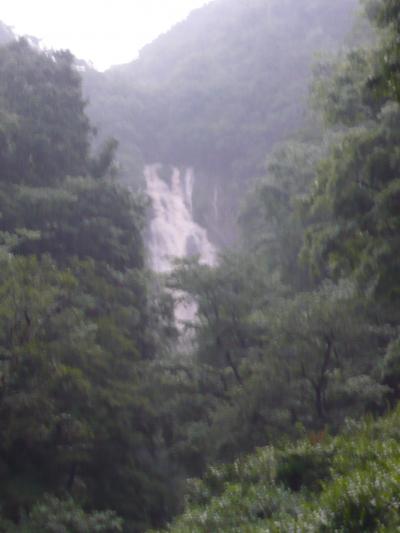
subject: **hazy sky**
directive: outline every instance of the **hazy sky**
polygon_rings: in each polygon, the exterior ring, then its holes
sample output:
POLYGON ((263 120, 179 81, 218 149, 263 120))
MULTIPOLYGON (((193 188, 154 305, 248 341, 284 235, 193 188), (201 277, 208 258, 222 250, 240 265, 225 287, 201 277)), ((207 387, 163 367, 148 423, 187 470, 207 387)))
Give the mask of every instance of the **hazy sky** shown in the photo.
POLYGON ((53 48, 69 48, 77 57, 92 61, 97 68, 103 69, 113 64, 128 62, 136 56, 139 49, 188 15, 190 11, 207 3, 210 0, 1 0, 0 9, 0 20, 13 27, 18 34, 28 34, 40 38, 45 46, 53 48))

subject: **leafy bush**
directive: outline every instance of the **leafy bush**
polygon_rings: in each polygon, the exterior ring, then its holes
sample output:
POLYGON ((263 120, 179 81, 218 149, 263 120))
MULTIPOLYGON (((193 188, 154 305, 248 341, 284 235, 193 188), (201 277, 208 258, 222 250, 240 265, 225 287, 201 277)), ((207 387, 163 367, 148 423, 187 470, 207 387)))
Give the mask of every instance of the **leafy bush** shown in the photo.
POLYGON ((0 520, 0 532, 3 533, 122 533, 122 520, 110 511, 87 513, 80 508, 72 499, 64 500, 60 500, 52 496, 47 496, 34 506, 29 516, 25 517, 20 525, 17 526, 7 521, 0 520))
POLYGON ((276 481, 281 483, 290 490, 295 492, 305 488, 312 490, 319 490, 322 481, 330 477, 331 452, 318 445, 314 446, 304 442, 304 447, 293 451, 289 450, 288 453, 283 453, 280 458, 277 469, 276 481))
POLYGON ((185 513, 170 526, 169 531, 176 533, 190 532, 199 533, 213 531, 224 532, 293 531, 324 532, 395 531, 400 525, 400 433, 398 429, 400 421, 400 406, 393 413, 377 421, 369 420, 360 423, 350 422, 342 434, 334 438, 325 436, 319 443, 310 438, 296 445, 288 445, 277 448, 268 447, 228 465, 210 468, 202 481, 191 482, 191 493, 185 513))

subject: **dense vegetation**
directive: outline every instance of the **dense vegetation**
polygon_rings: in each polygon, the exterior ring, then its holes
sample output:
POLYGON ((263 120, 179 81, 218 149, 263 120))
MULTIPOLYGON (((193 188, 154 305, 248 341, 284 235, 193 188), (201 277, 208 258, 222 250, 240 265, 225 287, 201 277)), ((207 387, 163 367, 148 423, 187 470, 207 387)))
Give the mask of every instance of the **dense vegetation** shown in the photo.
MULTIPOLYGON (((399 190, 400 74, 399 26, 400 9, 394 0, 369 0, 364 6, 378 37, 357 39, 360 44, 316 64, 312 92, 314 120, 271 152, 271 144, 302 123, 290 120, 282 131, 277 126, 289 96, 295 100, 296 84, 277 105, 274 126, 283 135, 269 138, 265 103, 254 100, 254 113, 238 102, 258 76, 277 86, 277 99, 288 80, 254 67, 271 52, 257 41, 268 23, 268 38, 278 42, 283 26, 277 23, 291 6, 296 24, 315 13, 326 21, 346 19, 348 6, 317 1, 269 3, 272 18, 262 19, 265 2, 234 2, 228 18, 216 17, 220 10, 226 14, 227 1, 219 0, 207 7, 147 51, 139 64, 114 71, 112 83, 125 105, 138 96, 137 103, 118 125, 116 135, 137 135, 133 164, 144 157, 165 157, 165 162, 197 165, 203 152, 214 171, 231 164, 250 182, 263 173, 249 193, 241 179, 237 182, 239 199, 248 193, 241 213, 242 241, 235 251, 224 251, 216 268, 200 264, 196 258, 177 261, 174 272, 162 277, 147 271, 143 235, 147 202, 141 195, 132 195, 116 181, 115 141, 99 142, 85 112, 80 78, 69 52, 39 52, 22 39, 0 47, 0 532, 136 533, 171 524, 170 531, 333 531, 392 531, 398 527, 398 410, 387 414, 400 397, 400 285, 399 190), (173 317, 173 298, 195 299, 198 317, 185 325, 191 334, 179 344, 173 317), (179 115, 182 92, 202 90, 211 107, 187 120, 187 109, 179 115), (161 78, 172 102, 176 96, 176 123, 164 116, 154 88, 143 88, 132 76, 155 86, 161 78), (195 53, 203 30, 193 31, 202 17, 208 26, 211 13, 216 19, 208 35, 216 51, 215 59, 195 53), (187 34, 193 35, 181 73, 172 69, 187 34), (226 108, 221 108, 221 129, 216 127, 213 98, 226 89, 226 108), (235 56, 254 27, 254 53, 235 56), (234 72, 222 69, 229 51, 238 59, 234 72), (202 82, 187 74, 200 72, 201 56, 206 65, 202 82), (169 62, 158 61, 159 46, 172 56, 169 62), (145 113, 140 119, 141 95, 148 90, 145 113), (154 121, 143 121, 153 100, 154 121), (199 132, 213 145, 196 144, 199 132), (221 40, 232 23, 234 28, 226 44, 221 40), (231 132, 250 142, 234 144, 231 132), (370 415, 370 422, 347 422, 370 415)), ((321 40, 301 31, 289 50, 282 50, 282 61, 308 71, 311 53, 321 40)), ((85 83, 99 84, 100 98, 112 97, 93 71, 85 83)), ((343 30, 337 27, 332 38, 336 43, 343 30)))
POLYGON ((152 110, 144 109, 144 121, 151 121, 147 128, 141 128, 139 135, 149 135, 139 142, 146 161, 162 161, 166 163, 193 165, 203 170, 241 174, 259 169, 266 152, 272 144, 284 138, 302 123, 312 58, 315 53, 334 48, 350 28, 355 2, 338 1, 328 7, 321 2, 305 1, 295 3, 290 0, 276 1, 253 0, 249 3, 238 0, 218 0, 195 12, 184 22, 143 49, 138 60, 128 65, 112 69, 108 74, 109 78, 136 85, 152 101, 152 110), (330 24, 332 19, 338 22, 334 25, 330 24))
POLYGON ((332 439, 328 435, 342 429, 346 419, 371 413, 378 417, 399 398, 399 212, 399 90, 398 3, 378 0, 366 3, 367 14, 380 32, 376 44, 354 48, 316 66, 312 94, 313 103, 323 122, 319 135, 307 135, 280 146, 268 157, 267 176, 259 181, 243 210, 244 252, 224 255, 217 269, 206 268, 192 260, 181 263, 171 278, 172 286, 184 289, 199 302, 196 361, 209 372, 209 396, 215 399, 208 409, 203 445, 214 463, 238 456, 257 447, 308 434, 302 443, 260 449, 257 453, 228 465, 208 469, 203 481, 193 483, 184 515, 171 526, 171 531, 392 531, 398 528, 398 438, 395 427, 398 414, 359 430, 351 424, 344 436, 332 439))
POLYGON ((399 413, 398 408, 395 413, 374 423, 370 421, 349 424, 341 436, 333 438, 322 433, 315 433, 297 443, 259 449, 252 455, 238 459, 232 464, 209 468, 202 481, 192 480, 188 487, 188 508, 183 515, 172 524, 168 530, 175 533, 242 532, 271 532, 278 533, 290 531, 329 532, 335 531, 364 532, 370 531, 391 532, 398 530, 400 523, 399 471, 400 457, 399 413))
POLYGON ((168 492, 175 479, 166 459, 167 452, 160 433, 156 399, 152 397, 154 365, 174 334, 169 302, 159 294, 150 276, 145 274, 142 232, 145 211, 143 199, 130 197, 112 178, 112 143, 108 143, 101 152, 93 155, 90 150, 92 129, 85 115, 79 76, 73 68, 73 57, 67 52, 39 53, 22 40, 0 49, 0 264, 0 421, 1 508, 5 523, 2 530, 10 532, 14 521, 22 531, 54 531, 54 527, 69 531, 121 531, 121 522, 112 513, 123 515, 129 531, 140 529, 148 523, 159 524, 169 512, 168 492), (87 515, 72 503, 76 499, 88 511, 99 510, 99 514, 87 515), (114 513, 102 512, 110 507, 114 513))

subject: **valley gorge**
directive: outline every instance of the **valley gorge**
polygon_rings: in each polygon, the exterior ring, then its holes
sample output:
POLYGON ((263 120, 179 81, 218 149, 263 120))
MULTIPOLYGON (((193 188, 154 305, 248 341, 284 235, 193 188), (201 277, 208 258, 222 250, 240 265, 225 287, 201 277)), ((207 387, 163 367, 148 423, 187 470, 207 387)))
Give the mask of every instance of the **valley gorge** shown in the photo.
MULTIPOLYGON (((136 59, 101 72, 66 50, 46 49, 38 38, 17 38, 12 27, 0 23, 0 533, 285 533, 289 531, 389 533, 400 530, 400 149, 400 3, 391 0, 210 0, 142 49, 136 59)), ((118 27, 123 44, 135 36, 133 12, 140 18, 148 8, 153 22, 176 1, 150 3, 81 4, 75 14, 72 4, 59 0, 55 14, 32 2, 36 16, 55 27, 62 5, 76 18, 65 34, 75 35, 78 21, 89 25, 83 36, 89 41, 92 30, 107 36, 114 15, 124 16, 129 32, 118 27), (108 19, 100 23, 103 7, 108 19)), ((118 43, 103 39, 108 52, 118 43)))

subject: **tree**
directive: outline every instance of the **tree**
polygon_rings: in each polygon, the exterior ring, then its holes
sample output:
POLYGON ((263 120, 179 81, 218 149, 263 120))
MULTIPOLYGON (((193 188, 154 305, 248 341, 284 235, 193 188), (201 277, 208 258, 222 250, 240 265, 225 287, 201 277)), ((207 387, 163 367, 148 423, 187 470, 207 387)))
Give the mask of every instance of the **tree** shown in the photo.
MULTIPOLYGON (((372 121, 366 122, 365 115, 356 115, 353 127, 343 133, 340 140, 332 147, 329 155, 321 165, 310 197, 305 200, 306 223, 309 227, 302 256, 313 271, 320 279, 327 275, 337 279, 341 276, 353 276, 363 287, 373 291, 375 295, 388 301, 397 301, 399 290, 397 279, 399 243, 396 231, 398 224, 397 202, 398 190, 398 169, 399 114, 398 103, 381 103, 381 110, 372 121)), ((327 100, 326 105, 328 114, 333 109, 327 100)), ((341 113, 335 120, 340 121, 341 113)))
POLYGON ((314 141, 306 142, 292 141, 279 146, 269 157, 267 161, 267 174, 265 178, 259 179, 249 194, 243 207, 240 221, 242 230, 242 238, 243 246, 250 253, 256 253, 262 259, 265 266, 270 272, 279 276, 282 282, 296 289, 303 289, 311 286, 311 281, 305 269, 298 259, 299 252, 302 245, 305 227, 301 209, 303 200, 307 196, 310 186, 316 178, 317 165, 326 151, 329 141, 325 140, 321 145, 314 141))
POLYGON ((0 233, 1 237, 0 276, 0 470, 2 474, 1 496, 3 517, 18 527, 46 530, 54 518, 54 527, 88 531, 120 531, 121 523, 114 514, 124 515, 126 532, 161 525, 176 508, 177 469, 169 454, 160 426, 163 398, 151 392, 159 377, 152 372, 159 355, 168 352, 170 340, 175 338, 171 306, 144 268, 144 249, 142 237, 145 203, 113 181, 100 178, 110 174, 115 143, 109 143, 95 158, 89 155, 90 125, 84 113, 79 76, 73 67, 73 58, 67 53, 42 53, 22 41, 0 49, 0 233), (51 494, 50 499, 38 504, 45 494, 51 494))
POLYGON ((81 94, 80 78, 73 66, 73 56, 68 52, 53 52, 41 53, 33 48, 23 39, 0 49, 0 103, 6 107, 7 112, 18 118, 18 127, 16 132, 9 132, 7 139, 12 147, 12 158, 8 160, 9 165, 2 169, 2 181, 14 183, 42 184, 47 185, 66 175, 85 175, 87 171, 90 126, 87 118, 84 114, 84 104, 81 94))
POLYGON ((374 24, 381 29, 382 42, 381 46, 376 55, 376 69, 369 82, 371 87, 377 89, 382 94, 394 99, 400 103, 400 46, 399 42, 400 26, 400 8, 396 0, 365 0, 368 15, 374 24))

